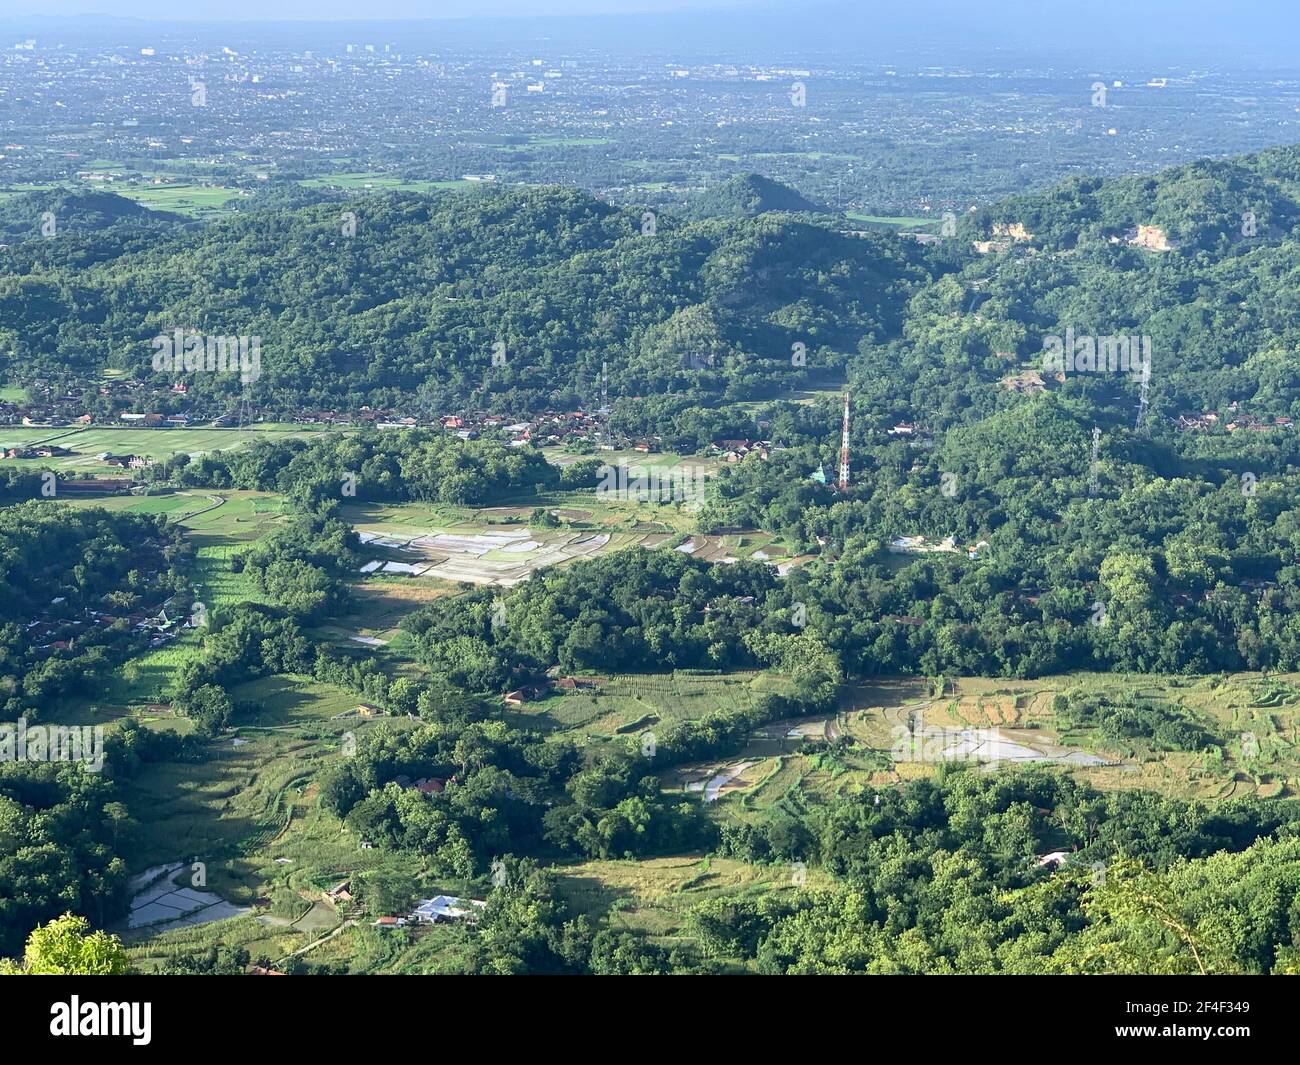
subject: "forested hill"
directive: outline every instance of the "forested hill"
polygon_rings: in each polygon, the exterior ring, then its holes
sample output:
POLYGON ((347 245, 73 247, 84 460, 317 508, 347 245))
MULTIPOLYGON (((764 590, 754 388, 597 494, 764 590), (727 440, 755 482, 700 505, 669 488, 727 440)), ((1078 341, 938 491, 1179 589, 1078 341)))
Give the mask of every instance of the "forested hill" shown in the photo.
MULTIPOLYGON (((648 223, 640 211, 619 210, 576 190, 514 187, 427 196, 404 194, 241 216, 199 228, 154 234, 144 247, 113 240, 27 241, 5 251, 0 290, 0 354, 11 377, 119 368, 150 381, 151 338, 183 327, 211 335, 260 337, 262 373, 249 397, 266 405, 390 406, 444 409, 473 404, 506 412, 593 402, 603 362, 608 362, 611 397, 688 391, 714 400, 782 394, 843 361, 864 336, 881 341, 898 333, 909 291, 928 276, 925 250, 887 236, 854 237, 785 215, 684 222, 662 215, 648 223), (806 366, 791 357, 795 343, 806 346, 806 366)), ((239 390, 238 375, 207 374, 190 383, 191 395, 210 389, 239 390)))
POLYGON ((151 210, 125 197, 105 192, 54 191, 23 194, 0 204, 0 231, 9 240, 52 239, 62 234, 87 234, 107 229, 113 226, 128 225, 157 229, 185 223, 186 219, 176 214, 151 210))
POLYGON ((692 200, 688 213, 693 217, 727 217, 754 216, 768 212, 807 213, 828 213, 828 209, 807 199, 795 189, 758 174, 748 174, 735 177, 707 189, 692 200))
POLYGON ((979 238, 993 235, 992 228, 997 223, 1021 223, 1039 243, 1061 248, 1106 240, 1140 224, 1161 227, 1173 245, 1186 252, 1211 251, 1222 254, 1249 241, 1276 241, 1291 233, 1300 220, 1300 146, 1286 146, 1228 160, 1202 160, 1150 175, 1105 179, 1090 177, 1073 178, 1042 192, 1014 197, 972 214, 966 222, 967 234, 979 238))
POLYGON ((1072 182, 964 219, 936 253, 958 267, 916 288, 899 338, 865 342, 849 368, 853 411, 851 488, 835 495, 807 478, 819 466, 832 469, 838 453, 837 412, 832 397, 774 415, 772 437, 781 448, 768 462, 740 463, 724 471, 702 517, 706 529, 753 527, 779 531, 806 549, 825 546, 822 560, 789 575, 790 594, 822 611, 803 629, 836 650, 846 674, 899 671, 1032 674, 1074 669, 1188 671, 1295 668, 1300 661, 1299 417, 1300 235, 1293 224, 1300 153, 1287 148, 1223 164, 1195 164, 1141 179, 1072 182), (1149 338, 1150 378, 1097 361, 1065 372, 1045 366, 1045 343, 1070 335, 1099 342, 1121 336, 1149 338), (932 547, 952 536, 954 552, 907 554, 912 536, 932 547), (827 599, 812 594, 823 579, 827 599))
POLYGON ((1228 424, 1299 417, 1295 354, 1300 344, 1300 149, 1284 148, 1228 162, 1200 162, 1147 177, 1109 180, 1079 179, 975 213, 958 225, 962 268, 921 288, 911 302, 901 339, 882 346, 868 340, 851 376, 865 406, 876 405, 893 416, 923 418, 932 429, 977 421, 1045 390, 1085 404, 1084 418, 1135 427, 1142 391, 1138 373, 1105 372, 1043 373, 1045 344, 1052 337, 1149 337, 1151 369, 1144 433, 1188 443, 1177 419, 1214 415, 1217 421, 1196 428, 1222 436, 1228 424), (982 241, 987 254, 976 254, 970 242, 982 241))

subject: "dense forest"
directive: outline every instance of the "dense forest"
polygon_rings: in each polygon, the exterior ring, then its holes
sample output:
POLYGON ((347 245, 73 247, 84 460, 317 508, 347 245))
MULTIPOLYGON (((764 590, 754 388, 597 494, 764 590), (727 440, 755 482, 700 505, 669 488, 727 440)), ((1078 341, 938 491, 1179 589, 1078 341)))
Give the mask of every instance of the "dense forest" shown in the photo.
MULTIPOLYGON (((268 409, 376 406, 435 411, 471 408, 515 412, 596 403, 602 366, 607 363, 614 397, 685 391, 716 401, 782 393, 837 365, 864 335, 882 340, 898 331, 908 287, 926 277, 921 249, 883 236, 853 237, 789 214, 682 222, 666 215, 652 223, 579 192, 555 188, 483 190, 432 197, 397 194, 348 205, 350 220, 334 204, 259 213, 193 229, 160 228, 146 244, 120 236, 126 225, 70 235, 66 241, 29 240, 6 249, 0 288, 0 369, 29 378, 116 368, 162 386, 172 381, 152 368, 150 340, 177 330, 260 338, 261 374, 246 397, 268 409), (806 365, 791 359, 794 343, 806 345, 806 365)), ((240 395, 239 375, 196 374, 191 397, 240 395)))
POLYGON ((253 489, 283 493, 297 508, 315 512, 331 510, 331 504, 349 500, 376 502, 403 500, 478 505, 506 496, 534 493, 562 484, 562 473, 532 447, 508 448, 495 441, 460 440, 449 434, 424 429, 354 435, 330 434, 308 440, 258 441, 234 451, 203 455, 176 471, 179 484, 218 488, 253 489))
MULTIPOLYGON (((805 832, 806 845, 847 880, 848 890, 809 894, 791 908, 740 903, 706 907, 699 920, 715 950, 748 952, 767 973, 1165 973, 1285 973, 1297 970, 1296 813, 1290 804, 1231 804, 1211 810, 1138 792, 1102 796, 1063 777, 1032 772, 989 776, 959 770, 875 796, 847 798, 813 814, 805 832), (1070 853, 1069 876, 1046 875, 1033 858, 1045 837, 1064 845, 1070 853)), ((732 837, 742 852, 771 851, 763 832, 732 837)), ((788 827, 777 826, 783 839, 792 838, 788 827)))

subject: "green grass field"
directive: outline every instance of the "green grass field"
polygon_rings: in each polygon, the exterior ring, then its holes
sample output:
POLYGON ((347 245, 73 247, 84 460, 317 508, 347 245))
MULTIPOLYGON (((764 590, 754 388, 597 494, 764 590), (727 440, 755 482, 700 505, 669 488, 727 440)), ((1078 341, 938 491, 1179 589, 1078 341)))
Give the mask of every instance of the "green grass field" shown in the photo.
POLYGON ((500 150, 517 153, 540 148, 563 147, 596 147, 603 146, 613 143, 610 138, 592 137, 532 136, 526 144, 507 144, 495 146, 500 150))
POLYGON ((445 180, 408 180, 395 175, 362 171, 336 173, 321 177, 303 179, 298 183, 309 188, 332 188, 350 191, 385 191, 398 190, 422 193, 467 187, 475 183, 463 179, 445 180))
POLYGON ((597 742, 628 743, 642 731, 662 728, 680 721, 700 718, 713 711, 741 710, 751 707, 765 692, 788 692, 788 684, 774 675, 761 672, 738 672, 706 676, 678 671, 664 674, 615 674, 597 679, 595 688, 563 694, 555 693, 542 700, 527 704, 516 713, 519 723, 546 731, 578 735, 597 742))
MULTIPOLYGON (((56 443, 69 436, 75 434, 77 430, 65 427, 51 428, 40 428, 5 426, 0 428, 0 447, 5 448, 31 446, 40 443, 56 443)), ((46 459, 42 461, 49 465, 53 460, 46 459)))
POLYGON ((932 217, 900 216, 887 216, 875 215, 858 212, 847 212, 846 216, 851 220, 878 226, 897 228, 919 229, 923 230, 938 224, 940 219, 932 217))
MULTIPOLYGON (((632 861, 622 860, 591 861, 556 867, 559 891, 573 911, 607 923, 613 929, 643 933, 662 946, 671 948, 693 939, 689 924, 689 911, 701 902, 716 898, 755 899, 772 893, 781 894, 832 886, 830 875, 816 869, 796 871, 785 865, 764 866, 704 855, 685 855, 632 861)), ((733 959, 730 966, 739 971, 739 963, 733 959)))
MULTIPOLYGON (((57 183, 15 183, 0 187, 0 203, 21 196, 34 192, 48 191, 59 187, 57 183)), ((33 222, 33 231, 38 227, 33 222)))
POLYGON ((160 462, 182 453, 196 456, 219 450, 233 450, 269 433, 291 436, 305 435, 312 430, 291 426, 227 428, 191 428, 145 429, 96 427, 77 429, 65 427, 49 428, 0 428, 0 447, 30 447, 39 444, 53 444, 74 451, 73 455, 25 459, 6 459, 2 461, 31 468, 86 472, 120 469, 106 465, 96 457, 101 453, 145 455, 160 462))
POLYGON ((238 189, 189 183, 158 184, 114 184, 112 191, 149 209, 177 213, 197 219, 207 218, 220 214, 227 203, 241 195, 238 189))

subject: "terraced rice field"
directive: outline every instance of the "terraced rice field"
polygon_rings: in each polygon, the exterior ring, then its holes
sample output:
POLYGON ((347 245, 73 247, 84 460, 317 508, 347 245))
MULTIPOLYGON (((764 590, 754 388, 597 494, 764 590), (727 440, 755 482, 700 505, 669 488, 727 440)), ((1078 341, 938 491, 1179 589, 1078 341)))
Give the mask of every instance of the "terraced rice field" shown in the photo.
POLYGON ((640 731, 661 729, 679 721, 697 719, 716 711, 749 709, 766 691, 788 692, 788 681, 769 673, 738 671, 725 674, 705 675, 682 672, 659 674, 617 674, 609 677, 591 678, 592 687, 563 694, 556 693, 541 701, 525 704, 520 716, 532 726, 580 733, 592 740, 620 743, 631 742, 640 731))
POLYGON ((557 889, 575 912, 608 921, 612 928, 647 934, 657 942, 669 947, 692 937, 687 915, 701 901, 719 897, 757 898, 766 894, 792 893, 802 888, 828 888, 833 884, 829 875, 818 868, 797 869, 785 864, 759 865, 699 854, 637 860, 596 860, 556 867, 557 889))
POLYGON ((401 554, 399 559, 372 559, 360 568, 366 574, 400 574, 435 577, 448 581, 511 587, 527 579, 536 570, 632 545, 655 546, 667 539, 667 534, 606 533, 585 531, 537 532, 524 527, 508 531, 483 530, 478 532, 434 531, 405 539, 372 531, 359 532, 364 545, 401 554))
POLYGON ((571 506, 555 510, 570 526, 563 529, 534 529, 519 520, 532 511, 528 508, 490 508, 471 514, 426 513, 427 525, 419 522, 416 508, 390 508, 381 511, 357 509, 345 515, 374 556, 361 567, 362 574, 439 578, 446 581, 509 587, 524 581, 536 570, 630 547, 660 548, 675 543, 674 549, 707 561, 728 564, 747 558, 783 567, 793 562, 766 534, 749 531, 710 536, 695 534, 678 544, 679 535, 665 524, 609 513, 607 508, 571 506))

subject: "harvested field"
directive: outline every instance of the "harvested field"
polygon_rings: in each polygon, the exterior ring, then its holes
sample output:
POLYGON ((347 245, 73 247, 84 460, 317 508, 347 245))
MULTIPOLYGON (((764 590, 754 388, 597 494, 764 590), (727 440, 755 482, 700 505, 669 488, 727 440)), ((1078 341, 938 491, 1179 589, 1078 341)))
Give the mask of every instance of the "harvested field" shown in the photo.
MULTIPOLYGON (((662 522, 631 521, 620 524, 592 519, 604 516, 588 509, 561 507, 553 512, 570 523, 568 527, 545 529, 532 527, 519 521, 497 524, 488 519, 512 518, 531 509, 499 507, 463 513, 463 520, 443 520, 461 516, 416 505, 405 507, 353 508, 345 514, 372 555, 359 569, 364 576, 401 575, 416 578, 434 577, 446 582, 511 587, 527 579, 537 570, 627 547, 657 548, 672 542, 678 534, 662 522)), ((767 546, 760 560, 785 558, 766 533, 745 532, 720 536, 697 535, 675 550, 695 554, 706 561, 732 563, 767 546)))

